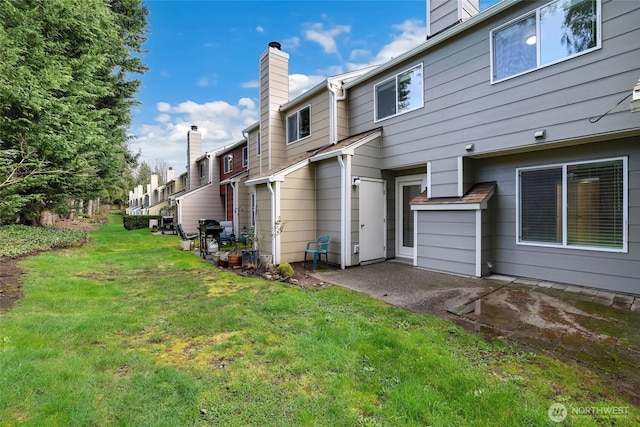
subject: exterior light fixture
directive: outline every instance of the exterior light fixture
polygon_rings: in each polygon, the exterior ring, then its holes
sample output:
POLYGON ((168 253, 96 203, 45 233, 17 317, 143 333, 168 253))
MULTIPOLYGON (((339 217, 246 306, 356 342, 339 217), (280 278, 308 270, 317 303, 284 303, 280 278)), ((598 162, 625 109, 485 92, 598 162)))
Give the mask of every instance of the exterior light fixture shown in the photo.
POLYGON ((537 39, 536 35, 532 35, 527 38, 525 42, 526 44, 531 46, 536 44, 537 40, 537 39))
POLYGON ((352 179, 352 183, 353 187, 359 187, 361 183, 361 181, 360 177, 356 176, 355 175, 352 179))
POLYGON ((465 146, 465 150, 468 152, 470 152, 474 151, 474 144, 472 143, 470 143, 465 146))
POLYGON ((542 129, 544 130, 536 130, 534 133, 534 139, 538 140, 543 139, 546 137, 546 130, 542 129))

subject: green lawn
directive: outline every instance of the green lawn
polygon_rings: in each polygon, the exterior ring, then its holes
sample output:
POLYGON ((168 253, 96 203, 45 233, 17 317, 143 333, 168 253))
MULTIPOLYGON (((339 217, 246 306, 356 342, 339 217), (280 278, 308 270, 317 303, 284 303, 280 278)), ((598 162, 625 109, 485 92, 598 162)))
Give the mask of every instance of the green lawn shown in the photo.
POLYGON ((500 343, 490 344, 450 323, 430 316, 408 312, 344 289, 334 287, 307 289, 292 285, 245 278, 220 271, 189 252, 180 252, 178 238, 172 235, 151 235, 148 230, 126 231, 116 216, 84 246, 43 253, 24 260, 24 298, 0 318, 0 426, 177 426, 200 425, 233 426, 554 426, 546 411, 553 402, 563 403, 568 408, 596 408, 590 412, 624 411, 615 418, 570 414, 565 425, 637 425, 640 412, 586 370, 541 356, 515 351, 500 343))

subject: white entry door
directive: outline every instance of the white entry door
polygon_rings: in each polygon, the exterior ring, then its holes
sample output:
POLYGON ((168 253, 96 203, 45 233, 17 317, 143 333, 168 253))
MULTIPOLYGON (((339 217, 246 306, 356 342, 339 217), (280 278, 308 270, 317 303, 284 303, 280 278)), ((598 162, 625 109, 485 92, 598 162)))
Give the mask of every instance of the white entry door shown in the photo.
POLYGON ((360 263, 377 260, 384 260, 386 256, 385 247, 386 235, 385 226, 385 210, 386 206, 385 201, 385 183, 381 180, 377 180, 361 179, 361 184, 359 188, 359 225, 360 263))
POLYGON ((419 175, 411 175, 413 176, 398 177, 396 181, 396 245, 397 249, 396 254, 397 257, 413 258, 414 250, 414 213, 411 209, 409 203, 413 198, 420 194, 423 188, 423 176, 419 175))

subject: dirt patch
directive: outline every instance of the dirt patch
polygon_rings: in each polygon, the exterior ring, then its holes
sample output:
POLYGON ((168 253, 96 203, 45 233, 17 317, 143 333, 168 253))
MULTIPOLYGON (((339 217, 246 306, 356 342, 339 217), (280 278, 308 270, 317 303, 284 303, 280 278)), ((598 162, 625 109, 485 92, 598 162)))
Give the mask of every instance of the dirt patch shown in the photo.
POLYGON ((22 298, 22 278, 23 272, 17 265, 21 258, 8 258, 4 257, 0 259, 0 314, 4 313, 12 309, 16 301, 22 298))
POLYGON ((640 372, 636 369, 640 364, 640 337, 636 326, 640 320, 640 314, 615 306, 589 301, 590 297, 540 289, 522 289, 509 286, 481 298, 479 310, 457 319, 457 323, 465 324, 470 329, 481 332, 491 338, 499 337, 542 352, 556 358, 586 366, 599 373, 635 405, 640 405, 640 372))
MULTIPOLYGON (((329 285, 322 280, 312 276, 313 271, 311 267, 311 263, 307 263, 306 269, 300 261, 299 263, 290 263, 294 271, 294 276, 289 278, 284 278, 275 273, 269 272, 269 270, 263 267, 258 267, 242 268, 238 267, 224 268, 226 270, 231 271, 246 277, 254 277, 269 280, 281 281, 305 287, 318 287, 327 286, 329 285)), ((322 271, 328 271, 330 270, 324 267, 322 271)))
MULTIPOLYGON (((0 314, 5 313, 12 309, 16 301, 22 298, 22 279, 23 271, 18 267, 18 263, 25 257, 0 257, 0 314)), ((70 229, 78 229, 88 231, 95 231, 99 230, 95 219, 90 220, 89 219, 59 219, 54 226, 59 228, 70 229)), ((104 222, 104 219, 99 219, 99 222, 104 222)))

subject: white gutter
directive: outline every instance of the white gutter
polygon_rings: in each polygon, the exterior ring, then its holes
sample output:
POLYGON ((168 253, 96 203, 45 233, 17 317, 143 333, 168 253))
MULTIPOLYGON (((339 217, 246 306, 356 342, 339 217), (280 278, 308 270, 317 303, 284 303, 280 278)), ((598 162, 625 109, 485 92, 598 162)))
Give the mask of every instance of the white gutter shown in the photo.
POLYGON ((239 221, 239 206, 238 208, 239 202, 238 193, 237 182, 232 181, 228 183, 232 187, 233 193, 233 202, 234 206, 233 217, 233 233, 239 237, 238 227, 239 221))

